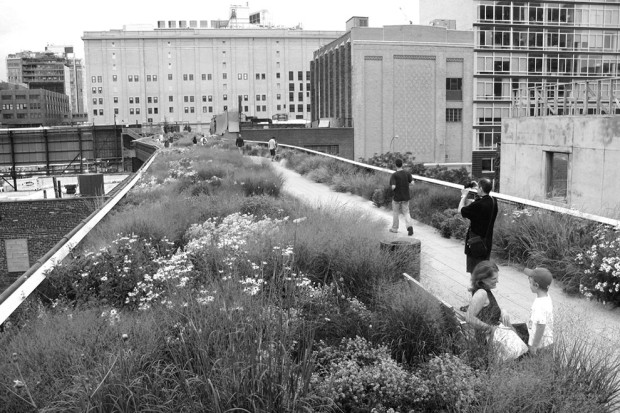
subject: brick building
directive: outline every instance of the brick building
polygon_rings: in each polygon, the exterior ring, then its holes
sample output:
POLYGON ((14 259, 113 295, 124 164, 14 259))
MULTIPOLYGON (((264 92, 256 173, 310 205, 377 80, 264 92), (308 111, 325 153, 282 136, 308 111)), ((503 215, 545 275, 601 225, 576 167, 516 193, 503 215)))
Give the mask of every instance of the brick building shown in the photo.
POLYGON ((354 127, 354 159, 371 157, 376 153, 412 151, 418 162, 445 163, 471 162, 472 114, 471 110, 473 61, 473 32, 450 30, 445 28, 413 25, 387 26, 380 28, 370 28, 366 17, 353 17, 347 24, 348 32, 315 52, 311 67, 312 79, 313 123, 329 122, 330 126, 354 127))
POLYGON ((72 115, 68 96, 62 93, 58 93, 43 89, 30 89, 24 85, 0 82, 0 124, 3 127, 28 127, 49 126, 65 124, 70 124, 72 121, 72 115))

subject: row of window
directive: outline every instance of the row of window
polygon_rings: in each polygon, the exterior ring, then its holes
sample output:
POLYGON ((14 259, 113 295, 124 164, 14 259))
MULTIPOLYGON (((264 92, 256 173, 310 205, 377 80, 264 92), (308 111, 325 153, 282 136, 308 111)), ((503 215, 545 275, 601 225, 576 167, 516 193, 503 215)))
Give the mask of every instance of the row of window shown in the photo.
MULTIPOLYGON (((103 83, 102 76, 91 76, 91 83, 103 83)), ((139 82, 140 76, 138 75, 128 75, 128 82, 139 82)), ((182 76, 184 81, 194 81, 194 74, 183 74, 182 76)), ((147 82, 156 82, 158 79, 158 75, 146 75, 147 82)), ((255 73, 256 80, 266 80, 266 73, 255 73)), ((248 80, 248 73, 238 73, 238 80, 248 80)), ((208 80, 212 80, 212 74, 201 74, 201 80, 205 81, 208 80)), ((294 71, 289 71, 289 80, 294 81, 294 71)), ((298 80, 303 81, 303 71, 298 71, 298 80)), ((112 82, 118 82, 118 75, 112 75, 112 82)), ((173 80, 173 74, 167 74, 167 80, 173 80)), ((310 72, 306 71, 306 80, 310 80, 310 72)), ((228 79, 227 73, 222 73, 222 79, 228 79)), ((277 71, 276 76, 277 80, 281 78, 281 73, 277 71)), ((309 82, 307 87, 309 90, 309 82)), ((300 88, 303 86, 300 83, 300 88)))
MULTIPOLYGON (((304 112, 304 105, 300 104, 298 106, 290 105, 289 110, 291 112, 297 112, 301 113, 304 112)), ((187 106, 182 109, 187 114, 196 113, 196 108, 192 106, 187 106)), ((129 115, 137 115, 141 114, 141 108, 129 108, 129 115)), ((267 112, 267 105, 255 105, 256 112, 267 112)), ((213 106, 202 106, 202 113, 213 113, 213 106)), ((93 116, 103 116, 103 109, 93 109, 93 116)), ((154 108, 147 108, 147 114, 158 114, 158 108, 152 107, 154 108)), ((286 109, 286 105, 276 105, 278 111, 282 110, 282 106, 286 109)), ((174 107, 168 107, 168 113, 174 113, 174 107)), ((306 112, 311 112, 311 106, 306 104, 306 112)), ((114 108, 114 114, 119 116, 119 108, 114 108)), ((243 109, 245 112, 249 112, 249 106, 244 106, 243 109)), ((224 111, 228 111, 228 106, 224 104, 224 111)))
POLYGON ((2 110, 16 110, 41 109, 42 105, 40 102, 34 102, 27 104, 23 103, 11 104, 2 104, 2 110))
MULTIPOLYGON (((24 119, 29 118, 34 119, 39 118, 43 118, 43 114, 41 113, 19 113, 17 114, 16 114, 15 118, 20 119, 24 119)), ((6 113, 4 113, 2 117, 5 119, 12 119, 14 118, 14 114, 6 113)))
POLYGON ((499 30, 481 30, 476 37, 478 41, 476 47, 483 48, 524 49, 530 50, 539 49, 569 51, 594 51, 617 52, 619 33, 615 31, 603 32, 599 30, 577 30, 569 32, 561 32, 538 28, 534 29, 506 28, 499 30))
POLYGON ((577 8, 569 4, 551 3, 544 4, 536 3, 519 2, 512 5, 508 4, 479 4, 478 9, 478 17, 480 22, 498 22, 516 24, 544 23, 549 25, 592 26, 620 26, 620 11, 617 6, 589 5, 580 4, 577 8))
POLYGON ((532 54, 525 55, 517 54, 509 54, 505 55, 497 54, 486 56, 477 56, 475 72, 481 74, 540 74, 555 75, 559 74, 568 75, 575 74, 598 77, 602 74, 620 74, 620 59, 618 55, 584 55, 561 57, 554 55, 546 54, 537 56, 532 54))

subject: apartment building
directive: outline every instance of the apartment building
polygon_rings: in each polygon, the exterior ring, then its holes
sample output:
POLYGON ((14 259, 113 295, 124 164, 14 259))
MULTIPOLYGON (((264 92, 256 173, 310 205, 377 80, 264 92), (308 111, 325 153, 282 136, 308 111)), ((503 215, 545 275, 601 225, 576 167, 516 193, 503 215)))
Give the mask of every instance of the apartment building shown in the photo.
POLYGON ((50 126, 64 124, 69 124, 73 121, 69 101, 69 97, 63 93, 54 92, 44 89, 30 89, 26 86, 22 84, 15 84, 4 82, 0 82, 0 124, 3 127, 27 127, 50 126))
POLYGON ((354 127, 354 158, 358 159, 389 152, 412 152, 418 162, 439 163, 467 163, 471 161, 473 49, 473 32, 418 25, 401 25, 378 28, 368 27, 368 17, 353 17, 347 24, 347 33, 315 52, 311 70, 312 80, 313 122, 338 127, 354 127))
POLYGON ((85 32, 83 36, 87 66, 87 91, 90 119, 95 125, 119 123, 123 124, 177 122, 201 125, 209 124, 214 115, 228 110, 240 111, 243 116, 263 119, 281 115, 294 119, 309 119, 311 107, 310 92, 310 63, 314 51, 340 36, 344 32, 332 31, 305 31, 298 28, 286 28, 276 27, 264 21, 265 10, 251 15, 246 6, 231 6, 230 20, 200 21, 159 21, 156 30, 114 30, 98 32, 85 32))
POLYGON ((498 143, 502 140, 501 120, 512 116, 511 107, 514 99, 519 99, 541 87, 548 91, 548 99, 564 98, 566 84, 578 80, 620 76, 620 4, 617 0, 581 1, 476 1, 475 42, 474 105, 474 131, 472 169, 475 176, 493 176, 498 143))
POLYGON ((8 81, 12 83, 23 83, 28 85, 30 89, 43 89, 58 93, 66 94, 69 98, 71 110, 75 115, 85 113, 84 78, 84 68, 81 60, 69 55, 73 53, 73 47, 59 46, 47 46, 45 52, 39 52, 25 51, 8 55, 6 59, 8 81))

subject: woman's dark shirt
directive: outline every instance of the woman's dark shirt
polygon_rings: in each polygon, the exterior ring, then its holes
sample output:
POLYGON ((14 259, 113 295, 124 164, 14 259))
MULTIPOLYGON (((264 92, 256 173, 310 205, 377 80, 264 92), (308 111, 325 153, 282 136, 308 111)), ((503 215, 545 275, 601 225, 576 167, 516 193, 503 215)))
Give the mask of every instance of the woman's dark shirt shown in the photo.
POLYGON ((482 308, 476 317, 483 322, 490 325, 495 326, 500 324, 501 316, 501 310, 492 292, 487 289, 483 289, 486 291, 489 301, 489 305, 482 308))

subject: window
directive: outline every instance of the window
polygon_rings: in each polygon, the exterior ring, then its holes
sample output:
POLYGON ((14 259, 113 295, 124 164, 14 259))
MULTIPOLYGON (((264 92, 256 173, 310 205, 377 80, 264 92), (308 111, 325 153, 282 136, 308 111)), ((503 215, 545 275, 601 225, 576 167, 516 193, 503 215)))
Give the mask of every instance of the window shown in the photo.
POLYGON ((289 107, 289 111, 291 112, 295 112, 295 105, 290 105, 289 107))
POLYGON ((150 123, 154 122, 153 121, 153 118, 147 118, 147 122, 150 123))
POLYGON ((184 101, 185 103, 189 102, 189 96, 184 96, 184 101))
POLYGON ((118 103, 118 97, 113 97, 113 101, 114 103, 118 103))
POLYGON ((227 94, 224 94, 223 96, 223 100, 226 101, 227 99, 227 94))
POLYGON ((265 110, 267 110, 265 105, 262 106, 262 111, 265 112, 267 111, 265 110))
POLYGON ((208 95, 208 102, 212 102, 213 98, 212 95, 208 95))
POLYGON ((129 111, 130 115, 134 115, 134 108, 130 108, 129 111))
POLYGON ((96 76, 92 76, 91 79, 91 81, 92 83, 96 83, 96 76))
POLYGON ((293 71, 289 71, 289 81, 293 81, 294 79, 294 73, 293 71))
POLYGON ((113 82, 117 82, 117 75, 113 75, 112 78, 113 82))
POLYGON ((99 104, 102 105, 103 105, 103 98, 99 98, 99 104))
POLYGON ((139 81, 139 75, 134 75, 134 81, 137 82, 139 81))
POLYGON ((185 114, 189 113, 189 107, 184 107, 184 113, 187 113, 185 114))
POLYGON ((294 92, 289 92, 289 102, 293 102, 294 100, 294 92))
POLYGON ((186 81, 188 80, 188 75, 187 74, 183 74, 183 80, 186 81))
POLYGON ((244 96, 243 100, 246 101, 248 101, 248 95, 244 95, 244 96))
POLYGON ((294 83, 289 83, 289 91, 293 91, 295 90, 294 83))
POLYGON ((261 80, 265 80, 266 79, 266 75, 267 74, 263 73, 261 75, 261 80))
POLYGON ((307 112, 311 112, 311 105, 309 104, 306 105, 306 110, 307 112))
POLYGON ((280 111, 281 110, 281 106, 279 103, 277 106, 277 110, 280 111))
MULTIPOLYGON (((6 118, 10 118, 8 119, 12 118, 12 114, 4 114, 3 117, 6 118)), ((97 109, 94 109, 93 111, 93 115, 96 116, 97 116, 98 112, 97 109)))
POLYGON ((208 96, 204 95, 202 97, 202 102, 207 102, 207 97, 208 96))
POLYGON ((95 94, 97 93, 97 88, 96 87, 92 87, 92 93, 95 94))
POLYGON ((97 98, 93 98, 92 101, 93 99, 93 105, 96 105, 97 103, 97 98))
POLYGON ((303 106, 303 104, 298 104, 297 107, 297 112, 303 113, 302 112, 304 111, 303 106))
POLYGON ((189 100, 190 102, 194 102, 194 96, 193 95, 189 96, 190 99, 189 100))
POLYGON ((149 114, 152 114, 152 108, 149 107, 147 110, 148 115, 149 114))
POLYGON ((298 101, 303 101, 303 92, 298 92, 298 101))
POLYGON ((133 82, 133 75, 128 75, 128 80, 129 82, 133 82))
POLYGON ((189 80, 192 81, 194 80, 194 75, 193 74, 189 74, 189 80))
POLYGON ((173 102, 174 98, 172 95, 169 95, 169 102, 173 102))
POLYGON ((152 78, 155 83, 158 79, 157 80, 157 75, 153 75, 152 78))
POLYGON ((157 104, 158 102, 158 97, 153 97, 153 103, 157 104))
POLYGON ((281 94, 277 94, 276 97, 277 100, 280 100, 281 98, 281 94))
POLYGON ((487 173, 494 172, 493 165, 494 161, 493 163, 494 158, 482 158, 481 161, 481 169, 483 173, 487 173))
POLYGON ((136 108, 135 110, 136 114, 140 114, 140 108, 136 108))
POLYGON ((462 101, 462 78, 446 78, 446 100, 458 101, 462 101))
POLYGON ((195 113, 195 107, 191 106, 193 107, 190 107, 190 113, 195 113))
POLYGON ((207 106, 202 106, 202 111, 203 113, 207 113, 208 109, 207 110, 207 106))
POLYGON ((266 95, 262 95, 262 100, 265 101, 266 101, 266 95))
POLYGON ((255 78, 256 76, 256 80, 260 80, 260 74, 258 73, 256 73, 255 78))
POLYGON ((226 105, 224 105, 223 108, 224 111, 227 111, 228 110, 228 106, 226 105))
POLYGON ((243 80, 248 80, 248 75, 249 74, 245 73, 243 75, 243 80))
POLYGON ((119 114, 119 109, 118 108, 114 108, 114 114, 117 115, 119 114))
POLYGON ((147 103, 150 104, 152 103, 152 97, 147 97, 147 103))
POLYGON ((566 199, 567 195, 567 181, 568 177, 569 155, 568 153, 553 152, 546 152, 546 198, 559 198, 566 199))
POLYGON ((458 108, 447 108, 446 111, 446 122, 461 122, 462 120, 462 109, 458 108))
POLYGON ((139 97, 135 97, 135 103, 137 104, 141 103, 139 101, 139 97))
POLYGON ((99 94, 103 93, 103 89, 102 87, 98 87, 97 89, 99 94))
POLYGON ((156 106, 154 109, 153 107, 154 114, 158 114, 158 109, 156 106))
POLYGON ((169 113, 174 113, 174 108, 173 107, 169 107, 169 113))
POLYGON ((129 100, 129 104, 133 104, 134 103, 134 99, 133 97, 129 97, 128 100, 129 100))
POLYGON ((146 75, 146 81, 149 82, 153 79, 152 78, 151 75, 146 75))
POLYGON ((260 95, 256 95, 256 99, 254 100, 259 101, 260 99, 260 95))
POLYGON ((259 112, 260 110, 260 106, 258 105, 256 105, 256 112, 259 112))
POLYGON ((223 73, 222 76, 222 77, 225 81, 227 78, 227 73, 223 73))
POLYGON ((249 109, 249 107, 248 106, 244 106, 244 111, 247 113, 249 109))
POLYGON ((298 80, 301 81, 303 80, 303 71, 298 71, 298 80))
POLYGON ((172 74, 168 74, 168 80, 173 80, 173 75, 172 74))
POLYGON ((212 113, 213 112, 213 108, 214 107, 210 106, 208 108, 209 113, 212 113))

